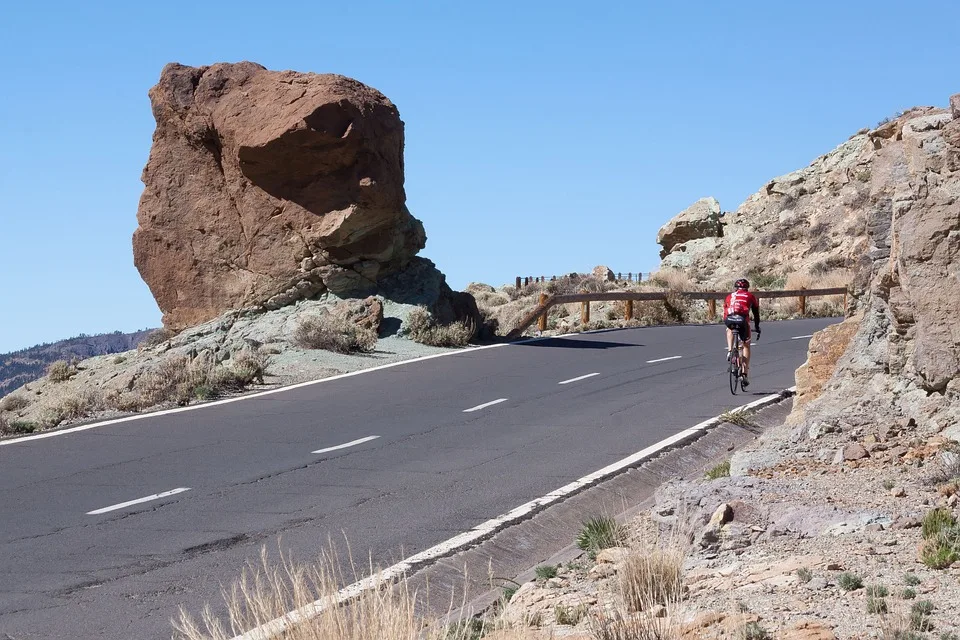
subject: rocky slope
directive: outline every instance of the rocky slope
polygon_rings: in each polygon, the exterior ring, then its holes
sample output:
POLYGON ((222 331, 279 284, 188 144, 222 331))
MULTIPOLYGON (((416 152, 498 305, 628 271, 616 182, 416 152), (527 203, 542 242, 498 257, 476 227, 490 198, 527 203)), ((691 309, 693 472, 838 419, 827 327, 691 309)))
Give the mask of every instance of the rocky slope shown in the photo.
POLYGON ((46 368, 52 363, 58 360, 86 359, 95 356, 117 353, 133 349, 151 330, 129 333, 117 332, 90 336, 82 335, 64 340, 44 344, 0 355, 0 397, 21 386, 44 375, 46 368))
MULTIPOLYGON (((150 95, 157 126, 149 159, 142 176, 145 187, 137 213, 139 225, 133 237, 134 262, 156 298, 167 328, 178 330, 210 320, 227 311, 253 307, 272 309, 328 292, 346 298, 378 293, 383 279, 403 274, 427 240, 423 226, 405 207, 403 163, 404 129, 397 108, 380 92, 340 75, 269 71, 259 65, 245 62, 197 68, 168 64, 150 95)), ((471 313, 469 301, 445 288, 441 305, 464 316, 471 313)), ((409 279, 420 277, 423 265, 416 265, 409 279)))

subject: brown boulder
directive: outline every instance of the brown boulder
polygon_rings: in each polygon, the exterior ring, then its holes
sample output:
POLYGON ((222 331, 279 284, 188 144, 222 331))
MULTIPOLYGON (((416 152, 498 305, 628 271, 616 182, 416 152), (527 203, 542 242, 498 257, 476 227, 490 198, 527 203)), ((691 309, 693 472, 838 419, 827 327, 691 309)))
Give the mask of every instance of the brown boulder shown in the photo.
POLYGON ((384 317, 383 303, 376 297, 371 296, 364 299, 358 299, 346 300, 335 305, 330 311, 335 315, 340 316, 361 327, 378 332, 384 317))
POLYGON ((844 354, 860 325, 861 317, 847 318, 844 322, 830 326, 816 333, 810 341, 808 349, 808 357, 805 363, 796 370, 795 377, 797 388, 797 396, 794 402, 794 408, 797 409, 819 396, 825 384, 833 375, 840 357, 844 354))
POLYGON ((380 92, 341 75, 269 71, 253 62, 196 67, 168 64, 150 95, 157 126, 148 163, 143 172, 144 190, 138 210, 139 226, 133 237, 134 261, 164 314, 164 326, 178 329, 208 320, 227 310, 255 306, 274 308, 327 291, 343 296, 374 291, 383 276, 401 271, 426 242, 423 227, 405 208, 403 161, 404 129, 397 108, 380 92))

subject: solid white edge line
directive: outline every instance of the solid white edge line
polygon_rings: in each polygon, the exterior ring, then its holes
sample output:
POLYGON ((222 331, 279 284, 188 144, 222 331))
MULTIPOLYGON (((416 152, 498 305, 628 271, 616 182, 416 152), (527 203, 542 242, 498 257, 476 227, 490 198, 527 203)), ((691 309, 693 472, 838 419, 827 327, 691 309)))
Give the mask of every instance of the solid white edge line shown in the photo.
POLYGON ((312 452, 314 454, 319 454, 337 450, 346 448, 357 445, 379 438, 380 436, 376 435, 372 435, 342 444, 317 450, 312 452))
POLYGON ((132 500, 87 512, 86 515, 98 515, 130 506, 159 499, 185 492, 190 490, 190 488, 181 487, 168 491, 132 500))
POLYGON ((809 334, 811 335, 805 335, 792 337, 789 339, 794 340, 795 340, 807 338, 812 338, 814 334, 809 334))
POLYGON ((324 378, 304 382, 232 398, 224 399, 202 404, 135 415, 58 430, 6 440, 0 440, 0 446, 13 445, 40 439, 49 438, 117 424, 207 408, 266 396, 333 381, 413 363, 449 356, 465 354, 483 350, 519 344, 519 342, 501 343, 468 348, 399 361, 324 378))
POLYGON ((683 356, 678 355, 676 356, 667 357, 656 359, 645 361, 648 363, 657 363, 682 358, 683 356))
POLYGON ((304 382, 232 398, 228 398, 202 404, 134 415, 63 429, 53 430, 33 435, 4 440, 0 440, 0 447, 60 436, 112 425, 212 407, 266 396, 382 370, 443 357, 466 354, 484 350, 560 338, 571 338, 591 331, 560 336, 535 337, 517 341, 472 347, 408 359, 319 379, 304 382))
POLYGON ((598 372, 588 374, 584 375, 567 380, 558 382, 559 385, 564 385, 579 381, 600 375, 600 373, 598 372))
POLYGON ((463 410, 464 413, 474 412, 497 404, 504 402, 508 400, 508 398, 501 398, 485 403, 484 403, 468 409, 463 410))
MULTIPOLYGON (((530 502, 523 504, 500 516, 482 523, 471 529, 426 550, 409 557, 373 576, 367 577, 340 590, 336 597, 317 600, 238 636, 230 640, 268 640, 285 631, 289 626, 311 618, 328 606, 348 601, 364 591, 376 588, 383 583, 402 576, 418 565, 446 555, 489 536, 508 525, 525 517, 533 511, 555 502, 572 493, 657 454, 661 451, 723 422, 718 416, 704 421, 640 451, 530 502)), ((742 412, 777 402, 785 397, 785 392, 795 393, 795 386, 780 393, 769 395, 735 409, 734 412, 742 412)))

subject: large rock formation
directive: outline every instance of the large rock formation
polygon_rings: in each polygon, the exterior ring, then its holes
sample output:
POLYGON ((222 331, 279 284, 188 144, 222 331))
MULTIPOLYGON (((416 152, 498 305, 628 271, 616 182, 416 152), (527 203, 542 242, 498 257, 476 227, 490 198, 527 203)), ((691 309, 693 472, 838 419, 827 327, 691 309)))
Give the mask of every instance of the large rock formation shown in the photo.
POLYGON ((245 62, 197 68, 168 64, 150 95, 157 126, 149 159, 142 176, 145 187, 138 210, 139 227, 133 237, 135 265, 154 294, 168 328, 179 329, 209 320, 228 310, 256 306, 272 309, 328 291, 343 297, 377 292, 384 277, 400 274, 425 243, 424 228, 405 208, 403 164, 404 130, 397 109, 382 93, 344 76, 269 71, 259 65, 245 62))
POLYGON ((686 243, 702 239, 719 237, 723 235, 720 222, 721 210, 719 202, 714 198, 710 197, 701 199, 674 217, 659 230, 657 237, 657 243, 663 247, 660 254, 662 259, 672 252, 677 251, 683 252, 687 250, 686 243))
MULTIPOLYGON (((866 148, 859 153, 869 163, 860 170, 869 172, 861 208, 864 250, 857 260, 856 305, 863 318, 818 399, 806 407, 803 418, 829 422, 842 429, 887 423, 896 420, 914 422, 927 431, 936 431, 960 421, 960 327, 955 318, 960 305, 960 96, 951 97, 951 109, 916 109, 861 137, 866 148)), ((803 380, 806 386, 819 381, 803 380)))

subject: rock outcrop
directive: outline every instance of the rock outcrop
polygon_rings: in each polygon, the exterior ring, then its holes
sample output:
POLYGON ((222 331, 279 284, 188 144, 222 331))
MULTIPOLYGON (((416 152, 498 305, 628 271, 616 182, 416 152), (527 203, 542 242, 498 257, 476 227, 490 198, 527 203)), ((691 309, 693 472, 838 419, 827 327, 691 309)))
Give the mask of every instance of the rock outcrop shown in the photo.
POLYGON ((145 187, 138 210, 138 226, 133 239, 135 263, 164 314, 164 326, 177 330, 207 321, 228 310, 253 307, 272 309, 326 292, 343 297, 377 293, 384 278, 401 274, 425 243, 424 227, 406 209, 403 167, 404 126, 396 107, 380 92, 344 76, 269 71, 260 65, 245 62, 197 68, 168 64, 150 95, 157 126, 150 155, 142 177, 145 187))
POLYGON ((823 395, 804 410, 808 420, 821 419, 842 430, 908 419, 933 433, 960 421, 960 328, 955 317, 960 305, 960 108, 960 96, 951 97, 952 110, 915 109, 863 137, 869 142, 870 180, 863 211, 864 249, 857 262, 856 307, 864 317, 831 378, 823 384, 823 395))
POLYGON ((720 221, 721 212, 720 203, 714 198, 710 197, 701 199, 677 215, 665 224, 659 231, 657 237, 657 243, 663 247, 660 254, 661 260, 674 251, 683 252, 687 250, 686 243, 698 240, 721 237, 723 233, 720 221))

